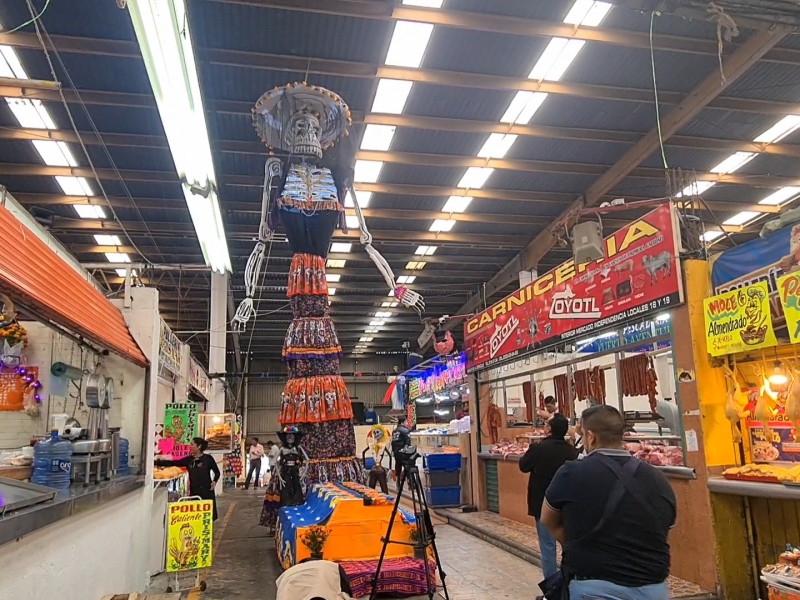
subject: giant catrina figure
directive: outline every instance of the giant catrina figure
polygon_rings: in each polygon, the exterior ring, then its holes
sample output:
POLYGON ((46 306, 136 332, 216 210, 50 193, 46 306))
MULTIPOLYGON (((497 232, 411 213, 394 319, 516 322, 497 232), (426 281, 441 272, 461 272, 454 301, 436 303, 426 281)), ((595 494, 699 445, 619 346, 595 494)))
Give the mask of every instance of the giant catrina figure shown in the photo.
MULTIPOLYGON (((290 269, 287 294, 291 303, 293 318, 286 335, 282 354, 288 368, 288 380, 283 391, 280 421, 283 426, 296 425, 302 433, 308 456, 305 484, 330 481, 362 481, 362 468, 354 453, 356 449, 349 392, 339 372, 339 361, 342 351, 329 312, 325 262, 332 235, 337 227, 346 232, 344 200, 348 191, 352 194, 360 231, 360 240, 397 300, 421 313, 424 308, 423 299, 415 292, 397 284, 390 266, 374 248, 353 189, 355 153, 348 106, 339 96, 323 88, 296 83, 268 91, 258 101, 254 109, 254 124, 261 140, 267 145, 270 155, 266 163, 259 240, 248 262, 245 277, 247 297, 238 308, 234 323, 241 330, 253 314, 253 301, 261 267, 276 228, 282 224, 293 253, 290 269)), ((265 502, 261 524, 274 528, 277 511, 273 503, 265 502)))

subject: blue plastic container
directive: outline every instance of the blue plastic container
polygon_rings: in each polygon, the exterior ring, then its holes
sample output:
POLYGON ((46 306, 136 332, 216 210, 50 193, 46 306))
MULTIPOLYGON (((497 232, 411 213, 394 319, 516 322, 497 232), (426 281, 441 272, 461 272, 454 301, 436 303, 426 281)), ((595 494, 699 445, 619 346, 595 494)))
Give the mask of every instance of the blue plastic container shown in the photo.
POLYGON ((364 463, 365 469, 370 470, 375 466, 376 462, 374 458, 372 457, 365 457, 364 463))
POLYGON ((434 507, 453 507, 461 505, 461 486, 455 487, 448 487, 432 488, 426 487, 426 496, 429 506, 434 507))
POLYGON ((32 483, 63 490, 68 489, 71 482, 72 460, 73 448, 70 442, 59 437, 57 430, 53 430, 49 439, 38 442, 34 448, 33 474, 31 478, 32 483))
POLYGON ((424 468, 429 471, 455 471, 461 469, 462 461, 461 453, 432 453, 424 456, 424 468))
POLYGON ((126 475, 130 474, 129 464, 129 440, 124 438, 120 438, 119 453, 119 464, 118 475, 126 475))

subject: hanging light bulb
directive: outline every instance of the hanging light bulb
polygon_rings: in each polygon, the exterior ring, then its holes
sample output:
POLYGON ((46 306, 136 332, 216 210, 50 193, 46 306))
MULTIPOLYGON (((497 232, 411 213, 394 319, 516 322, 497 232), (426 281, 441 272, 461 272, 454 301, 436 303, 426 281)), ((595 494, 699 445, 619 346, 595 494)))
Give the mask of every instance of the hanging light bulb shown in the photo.
POLYGON ((788 382, 788 376, 784 372, 779 362, 776 361, 772 373, 768 376, 768 380, 771 386, 776 387, 785 386, 788 382))

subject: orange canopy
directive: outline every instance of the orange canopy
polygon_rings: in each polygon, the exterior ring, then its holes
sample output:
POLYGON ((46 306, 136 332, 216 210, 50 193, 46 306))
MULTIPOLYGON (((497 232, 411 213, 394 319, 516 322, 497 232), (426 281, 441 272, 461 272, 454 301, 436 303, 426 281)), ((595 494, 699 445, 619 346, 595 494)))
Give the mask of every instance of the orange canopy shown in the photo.
POLYGON ((92 342, 127 359, 140 366, 146 366, 148 361, 129 331, 121 313, 105 296, 65 262, 37 236, 11 214, 7 208, 0 204, 0 289, 40 317, 46 318, 66 328, 92 342))

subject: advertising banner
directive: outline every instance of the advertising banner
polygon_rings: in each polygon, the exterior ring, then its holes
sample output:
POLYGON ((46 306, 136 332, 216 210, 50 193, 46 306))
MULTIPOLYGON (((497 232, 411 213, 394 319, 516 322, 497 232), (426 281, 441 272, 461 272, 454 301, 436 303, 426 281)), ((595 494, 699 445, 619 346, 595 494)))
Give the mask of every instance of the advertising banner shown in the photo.
POLYGON ((444 364, 431 367, 427 372, 409 379, 409 399, 413 401, 422 396, 429 396, 437 392, 443 391, 449 388, 464 382, 466 378, 466 357, 463 353, 452 359, 450 359, 444 364))
POLYGON ((752 285, 704 299, 704 316, 706 332, 706 344, 708 353, 713 356, 719 356, 777 345, 771 317, 768 286, 765 280, 752 285))
POLYGON ((774 330, 782 329, 786 325, 778 290, 778 280, 783 276, 800 270, 800 224, 776 231, 763 238, 757 238, 716 255, 713 260, 712 269, 712 287, 715 294, 730 291, 761 281, 766 282, 769 292, 774 330))
POLYGON ((796 343, 800 342, 800 272, 796 272, 785 275, 777 280, 777 284, 780 300, 787 328, 787 331, 791 342, 796 343))
POLYGON ((671 206, 664 205, 616 232, 604 240, 605 258, 599 261, 577 265, 571 260, 554 269, 467 321, 464 332, 468 370, 491 366, 530 349, 573 339, 626 321, 669 309, 682 301, 681 277, 679 272, 677 231, 671 206))
POLYGON ((191 443, 193 438, 198 436, 199 425, 198 420, 198 405, 193 403, 175 403, 165 405, 163 438, 159 443, 159 449, 162 454, 170 454, 175 460, 191 454, 191 443))
POLYGON ((189 374, 189 378, 188 382, 202 397, 207 399, 209 398, 210 382, 208 377, 205 371, 198 361, 194 357, 190 357, 189 374))
POLYGON ((169 503, 167 507, 168 522, 167 530, 166 572, 174 572, 207 568, 212 564, 213 503, 210 499, 169 503))
POLYGON ((159 367, 167 370, 174 374, 181 375, 181 350, 182 344, 166 323, 162 319, 160 328, 159 351, 159 367))
MULTIPOLYGON (((750 437, 753 462, 759 463, 781 461, 800 462, 800 433, 785 414, 785 406, 783 402, 783 397, 779 394, 778 399, 777 412, 769 423, 769 432, 764 431, 762 423, 748 418, 745 423, 750 437)), ((746 407, 749 415, 754 415, 758 392, 758 388, 750 389, 750 400, 746 407)))

